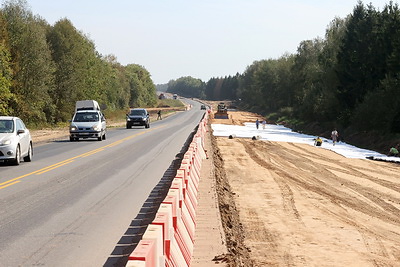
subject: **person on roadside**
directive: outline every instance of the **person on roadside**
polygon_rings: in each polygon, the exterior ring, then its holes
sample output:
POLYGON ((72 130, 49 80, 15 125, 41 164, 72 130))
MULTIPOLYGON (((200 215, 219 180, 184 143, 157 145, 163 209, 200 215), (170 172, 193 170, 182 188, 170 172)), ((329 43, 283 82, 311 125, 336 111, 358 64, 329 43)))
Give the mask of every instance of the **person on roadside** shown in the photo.
POLYGON ((160 109, 157 113, 158 115, 157 120, 160 120, 158 119, 162 120, 161 114, 161 110, 160 109))
POLYGON ((338 137, 339 135, 336 129, 334 129, 331 134, 332 142, 333 140, 333 145, 335 145, 338 140, 338 137))
POLYGON ((319 136, 315 139, 314 145, 317 146, 321 146, 323 141, 319 136))
POLYGON ((259 121, 260 120, 256 119, 256 128, 259 129, 259 121))

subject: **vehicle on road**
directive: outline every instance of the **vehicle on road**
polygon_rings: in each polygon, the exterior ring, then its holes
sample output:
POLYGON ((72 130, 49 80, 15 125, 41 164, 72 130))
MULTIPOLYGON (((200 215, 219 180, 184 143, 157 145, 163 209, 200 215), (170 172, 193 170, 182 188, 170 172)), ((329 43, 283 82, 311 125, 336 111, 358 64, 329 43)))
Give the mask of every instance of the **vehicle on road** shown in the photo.
POLYGON ((0 162, 9 162, 15 165, 19 165, 22 159, 26 162, 30 162, 33 157, 33 150, 32 139, 29 131, 21 119, 17 117, 5 116, 0 116, 0 162))
POLYGON ((201 105, 201 110, 206 110, 206 106, 205 105, 201 105))
POLYGON ((84 139, 93 138, 97 138, 98 142, 106 139, 106 120, 104 116, 101 111, 97 110, 78 110, 74 115, 70 127, 70 141, 79 141, 80 138, 84 139))
POLYGON ((143 108, 134 108, 129 110, 131 111, 127 114, 126 115, 126 128, 129 129, 133 127, 131 126, 145 126, 145 128, 149 128, 150 126, 150 118, 149 114, 147 110, 143 108))

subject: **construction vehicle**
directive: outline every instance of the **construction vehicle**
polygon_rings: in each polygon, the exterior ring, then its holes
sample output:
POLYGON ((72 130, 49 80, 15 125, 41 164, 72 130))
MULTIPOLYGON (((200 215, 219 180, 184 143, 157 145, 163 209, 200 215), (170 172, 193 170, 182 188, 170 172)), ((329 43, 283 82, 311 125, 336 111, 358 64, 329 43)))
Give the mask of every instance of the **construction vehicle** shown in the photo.
POLYGON ((217 107, 217 111, 214 115, 214 118, 217 119, 229 119, 229 114, 228 116, 227 108, 224 102, 220 102, 217 107))

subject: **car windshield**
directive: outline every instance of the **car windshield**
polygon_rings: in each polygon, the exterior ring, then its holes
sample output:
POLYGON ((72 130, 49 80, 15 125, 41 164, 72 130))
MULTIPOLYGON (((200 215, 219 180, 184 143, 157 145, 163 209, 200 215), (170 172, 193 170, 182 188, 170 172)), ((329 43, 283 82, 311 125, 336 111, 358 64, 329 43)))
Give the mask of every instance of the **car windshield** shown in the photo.
POLYGON ((0 133, 12 133, 14 130, 14 124, 13 120, 0 120, 0 133))
POLYGON ((130 115, 138 116, 142 116, 146 114, 147 113, 143 110, 131 110, 130 113, 130 115))
POLYGON ((98 113, 94 112, 87 112, 85 113, 76 113, 73 121, 76 122, 94 122, 99 121, 99 117, 98 113))

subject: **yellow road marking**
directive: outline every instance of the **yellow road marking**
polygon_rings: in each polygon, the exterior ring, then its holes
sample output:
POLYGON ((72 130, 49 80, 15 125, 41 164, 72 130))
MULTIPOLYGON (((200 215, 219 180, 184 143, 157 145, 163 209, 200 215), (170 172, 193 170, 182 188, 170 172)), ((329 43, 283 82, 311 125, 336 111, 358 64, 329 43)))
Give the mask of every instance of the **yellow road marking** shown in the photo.
POLYGON ((108 148, 116 146, 126 141, 134 138, 150 131, 151 131, 165 127, 166 126, 162 126, 154 128, 132 135, 104 146, 85 153, 76 156, 60 162, 51 165, 35 171, 30 173, 26 174, 20 176, 9 180, 2 183, 0 183, 0 189, 2 189, 10 186, 20 182, 21 179, 30 176, 34 174, 39 175, 50 171, 73 162, 78 158, 84 158, 92 155, 102 151, 108 148))
POLYGON ((15 182, 7 184, 8 185, 2 186, 1 185, 0 189, 2 189, 12 185, 20 182, 21 181, 15 181, 15 182))
POLYGON ((57 165, 51 168, 47 168, 44 170, 40 172, 37 172, 36 175, 39 175, 47 172, 57 168, 68 164, 74 161, 75 160, 71 160, 69 161, 65 161, 64 163, 60 164, 57 165))

